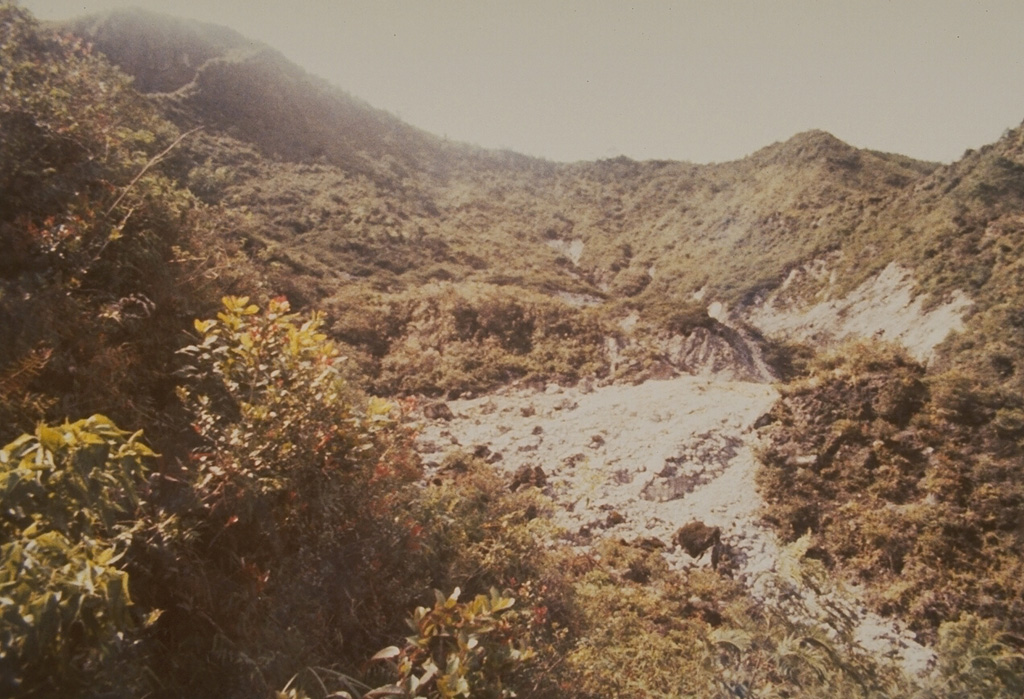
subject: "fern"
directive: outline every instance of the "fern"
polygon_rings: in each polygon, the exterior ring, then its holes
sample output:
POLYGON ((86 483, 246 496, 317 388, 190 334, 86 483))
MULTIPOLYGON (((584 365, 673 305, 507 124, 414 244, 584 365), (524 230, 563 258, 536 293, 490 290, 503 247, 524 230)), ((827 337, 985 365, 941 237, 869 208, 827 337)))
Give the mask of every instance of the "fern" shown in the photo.
POLYGON ((24 354, 0 370, 0 425, 5 425, 4 430, 19 431, 27 431, 44 417, 56 401, 52 398, 32 390, 32 384, 46 367, 52 355, 52 349, 39 347, 24 354))

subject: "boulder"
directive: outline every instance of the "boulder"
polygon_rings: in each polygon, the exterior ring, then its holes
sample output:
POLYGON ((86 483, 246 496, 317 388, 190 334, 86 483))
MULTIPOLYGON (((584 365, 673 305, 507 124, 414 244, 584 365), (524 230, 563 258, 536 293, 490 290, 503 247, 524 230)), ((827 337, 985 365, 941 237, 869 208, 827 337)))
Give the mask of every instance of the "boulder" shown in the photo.
POLYGON ((547 481, 546 472, 539 466, 523 465, 516 473, 509 488, 514 491, 521 487, 531 487, 543 488, 547 481))
POLYGON ((442 420, 449 421, 455 417, 447 404, 443 402, 437 402, 428 404, 423 407, 423 413, 426 418, 433 420, 442 420))
POLYGON ((709 549, 720 544, 721 532, 719 527, 711 527, 698 520, 694 520, 681 527, 675 535, 674 541, 685 550, 690 557, 698 558, 709 549))

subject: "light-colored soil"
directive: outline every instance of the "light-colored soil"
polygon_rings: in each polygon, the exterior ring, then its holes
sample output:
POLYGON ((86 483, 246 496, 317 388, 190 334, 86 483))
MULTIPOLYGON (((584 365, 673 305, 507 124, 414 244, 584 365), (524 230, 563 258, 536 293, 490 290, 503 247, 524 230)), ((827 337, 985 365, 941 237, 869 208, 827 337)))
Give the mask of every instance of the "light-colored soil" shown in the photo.
POLYGON ((957 292, 942 303, 925 308, 926 297, 914 294, 914 280, 911 272, 891 262, 883 271, 842 298, 829 298, 831 283, 826 281, 817 295, 827 297, 809 305, 794 303, 793 297, 801 286, 823 276, 826 271, 822 264, 812 264, 792 273, 785 283, 762 303, 750 309, 745 319, 769 336, 782 336, 824 346, 832 345, 852 338, 872 338, 902 343, 915 358, 924 361, 931 358, 934 348, 952 332, 963 330, 963 316, 972 304, 966 295, 957 292))
MULTIPOLYGON (((692 374, 628 385, 561 387, 552 385, 543 390, 509 388, 479 398, 449 402, 452 419, 424 420, 418 444, 428 463, 440 464, 448 451, 459 449, 482 455, 512 477, 525 469, 543 470, 543 491, 554 501, 554 518, 568 544, 584 548, 604 537, 659 540, 668 564, 678 569, 712 564, 710 551, 692 559, 673 539, 680 527, 695 520, 721 530, 723 568, 746 585, 752 595, 766 605, 774 605, 798 621, 819 625, 832 632, 851 631, 855 643, 873 654, 900 663, 909 675, 925 675, 934 665, 934 654, 900 624, 867 611, 857 590, 833 581, 812 580, 760 519, 762 502, 756 490, 756 421, 779 398, 757 349, 744 332, 727 326, 725 334, 698 333, 666 343, 663 354, 672 371, 692 374)), ((801 340, 825 348, 856 337, 901 342, 916 358, 926 361, 948 333, 959 330, 971 302, 961 293, 926 309, 924 297, 915 296, 912 273, 893 264, 843 298, 833 298, 827 259, 794 271, 784 285, 738 315, 767 336, 801 340)), ((708 313, 728 324, 728 312, 714 303, 708 313)), ((615 365, 618 347, 609 347, 615 365)))
MULTIPOLYGON (((451 401, 448 405, 457 418, 449 422, 437 421, 425 426, 419 444, 438 455, 454 446, 452 440, 470 451, 481 445, 502 456, 497 465, 513 473, 523 466, 541 466, 548 478, 547 490, 557 504, 556 523, 565 528, 572 541, 586 542, 593 536, 654 536, 669 544, 677 529, 691 519, 700 519, 712 526, 720 526, 724 536, 750 552, 752 561, 767 545, 763 531, 755 522, 759 502, 753 485, 754 459, 750 449, 751 426, 773 403, 777 394, 768 384, 717 382, 690 376, 635 385, 612 385, 591 390, 553 386, 544 392, 513 390, 472 400, 451 401), (625 520, 610 527, 607 523, 613 510, 625 520)), ((671 552, 670 557, 687 556, 683 552, 671 552)), ((762 560, 753 567, 762 568, 768 563, 762 560)))
MULTIPOLYGON (((482 454, 510 477, 525 467, 541 467, 547 479, 543 489, 555 503, 554 519, 570 545, 584 547, 601 538, 656 538, 665 544, 664 557, 677 569, 712 564, 710 551, 695 560, 672 541, 679 527, 695 519, 720 528, 728 567, 765 604, 779 603, 779 543, 759 518, 760 499, 755 486, 755 422, 778 397, 771 384, 685 376, 633 385, 564 388, 553 385, 542 391, 510 388, 477 399, 449 401, 452 419, 422 420, 418 445, 427 463, 440 464, 447 452, 458 449, 482 454)), ((829 591, 823 595, 801 589, 802 603, 786 608, 811 623, 827 624, 835 608, 856 619, 857 638, 863 647, 898 660, 912 674, 926 671, 933 656, 898 625, 870 614, 851 596, 829 591)))

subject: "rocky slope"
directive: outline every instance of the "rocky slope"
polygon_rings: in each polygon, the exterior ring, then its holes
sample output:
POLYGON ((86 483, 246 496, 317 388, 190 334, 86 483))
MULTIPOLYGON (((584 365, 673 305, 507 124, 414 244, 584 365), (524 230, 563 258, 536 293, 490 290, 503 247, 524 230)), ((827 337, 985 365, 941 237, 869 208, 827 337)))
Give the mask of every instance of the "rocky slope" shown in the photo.
MULTIPOLYGON (((715 335, 704 329, 663 341, 666 378, 627 385, 585 381, 575 386, 510 387, 482 396, 422 406, 418 448, 428 463, 430 477, 445 477, 444 464, 458 463, 458 454, 472 454, 500 467, 513 489, 536 486, 554 501, 554 519, 566 541, 582 549, 606 537, 633 541, 658 550, 678 570, 711 565, 741 580, 760 601, 834 633, 851 632, 856 643, 878 656, 893 659, 911 676, 922 678, 935 668, 935 654, 900 621, 868 611, 856 586, 808 581, 799 556, 783 545, 762 518, 763 500, 756 485, 758 428, 779 397, 759 347, 735 328, 721 323, 715 335), (714 532, 715 543, 688 541, 686 527, 714 532), (729 332, 730 341, 712 339, 729 332)), ((779 289, 743 309, 743 320, 762 332, 826 347, 852 340, 882 339, 900 344, 923 361, 952 333, 961 330, 969 302, 963 293, 944 304, 926 307, 908 272, 893 265, 845 296, 834 298, 824 261, 793 272, 779 289)), ((713 314, 728 322, 724 308, 712 308, 713 314)))
MULTIPOLYGON (((1 139, 2 227, 14 243, 1 265, 0 326, 15 331, 0 360, 0 410, 11 436, 35 430, 44 450, 62 448, 49 425, 97 411, 144 433, 162 454, 138 494, 150 501, 116 516, 139 537, 114 563, 131 576, 133 608, 106 640, 80 644, 71 596, 44 579, 13 594, 66 603, 60 639, 110 684, 68 676, 69 685, 129 695, 267 696, 308 664, 363 676, 369 655, 407 634, 406 615, 438 589, 513 594, 512 635, 541 660, 515 681, 519 696, 915 696, 1020 696, 1024 688, 1024 480, 1024 275, 1024 130, 944 168, 852 148, 819 131, 801 134, 740 161, 711 166, 617 159, 564 165, 439 142, 311 78, 276 54, 224 30, 123 14, 81 26, 137 77, 145 98, 79 42, 39 37, 17 6, 5 4, 0 46, 13 88, 0 95, 0 119, 17 138, 1 139), (360 387, 422 407, 418 456, 411 451, 390 400, 364 400, 360 387), (248 357, 246 378, 218 383, 240 365, 223 357, 248 357), (285 319, 281 293, 304 311, 285 319)), ((49 658, 37 658, 27 695, 58 695, 49 658)), ((33 514, 3 524, 26 541, 40 532, 33 514)), ((53 626, 24 606, 19 625, 53 626)))
POLYGON ((506 474, 512 488, 538 487, 554 501, 554 519, 568 542, 583 549, 605 537, 634 541, 659 551, 677 569, 713 565, 742 581, 759 600, 836 635, 849 626, 860 646, 898 661, 910 675, 924 675, 933 667, 934 655, 897 621, 869 613, 853 591, 839 587, 813 590, 800 579, 799 567, 787 562, 783 547, 761 518, 762 501, 755 484, 757 436, 754 425, 779 397, 770 384, 687 376, 628 385, 560 387, 553 384, 543 389, 508 389, 477 398, 425 405, 417 446, 429 462, 429 477, 445 476, 442 464, 458 463, 457 454, 470 453, 494 463, 506 474), (687 541, 683 527, 714 530, 722 545, 687 541))
POLYGON ((924 361, 933 357, 936 347, 951 334, 965 330, 964 319, 973 304, 965 293, 956 289, 944 302, 926 306, 926 296, 915 293, 915 281, 911 272, 893 263, 846 295, 835 295, 834 278, 826 261, 820 260, 794 270, 780 286, 741 311, 742 318, 766 335, 804 342, 818 348, 833 348, 844 342, 857 339, 895 342, 907 348, 915 358, 924 361))

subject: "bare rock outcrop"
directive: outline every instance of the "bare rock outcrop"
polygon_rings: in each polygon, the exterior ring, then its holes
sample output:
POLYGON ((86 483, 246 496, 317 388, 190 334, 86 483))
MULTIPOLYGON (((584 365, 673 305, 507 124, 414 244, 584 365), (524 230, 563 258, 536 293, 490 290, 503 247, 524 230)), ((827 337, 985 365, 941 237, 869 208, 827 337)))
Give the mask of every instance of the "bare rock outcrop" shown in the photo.
POLYGON ((761 358, 760 350, 752 340, 737 329, 718 322, 711 328, 698 327, 687 335, 673 335, 662 343, 664 354, 672 366, 683 372, 695 375, 709 375, 736 381, 770 382, 774 378, 770 370, 761 358))
MULTIPOLYGON (((750 589, 753 596, 768 605, 782 605, 791 588, 771 584, 779 574, 780 544, 759 515, 762 502, 753 479, 757 468, 754 424, 766 415, 779 396, 771 384, 720 380, 712 377, 680 376, 666 380, 592 388, 526 389, 506 388, 488 396, 451 401, 453 420, 427 420, 420 430, 420 442, 432 448, 448 443, 487 445, 490 452, 505 454, 496 467, 508 472, 514 488, 537 487, 552 499, 551 517, 568 543, 585 551, 604 535, 645 542, 677 570, 714 565, 750 589)), ((932 656, 903 631, 869 613, 860 604, 807 591, 800 612, 816 618, 814 610, 841 603, 850 608, 861 642, 902 659, 909 672, 926 671, 932 656)), ((643 583, 644 570, 627 571, 629 579, 643 583)))
POLYGON ((820 260, 795 269, 778 288, 736 314, 768 336, 811 343, 818 347, 830 347, 852 339, 875 339, 896 342, 905 346, 910 354, 920 361, 928 361, 937 346, 952 332, 963 330, 963 319, 972 302, 964 293, 955 293, 941 303, 926 305, 927 297, 915 293, 915 283, 911 271, 893 263, 849 293, 839 297, 835 296, 828 261, 820 260))

